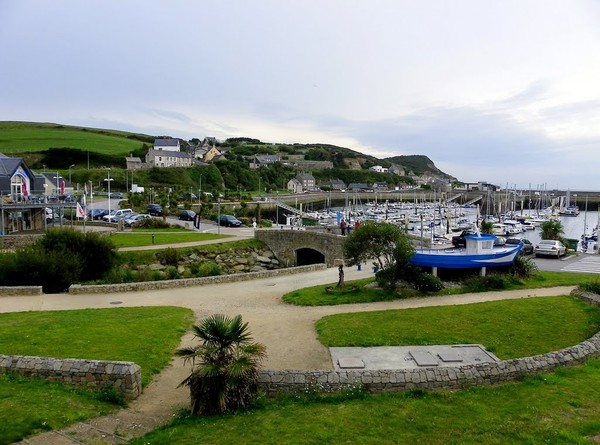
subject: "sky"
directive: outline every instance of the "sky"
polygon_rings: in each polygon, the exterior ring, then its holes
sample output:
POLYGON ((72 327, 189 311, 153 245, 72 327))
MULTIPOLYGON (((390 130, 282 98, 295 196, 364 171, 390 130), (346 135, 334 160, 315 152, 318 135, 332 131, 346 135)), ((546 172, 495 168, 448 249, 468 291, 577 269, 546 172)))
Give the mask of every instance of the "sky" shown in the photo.
POLYGON ((403 155, 427 155, 438 168, 464 182, 485 181, 506 188, 600 190, 600 2, 596 0, 199 0, 0 0, 0 120, 46 122, 120 130, 187 139, 248 137, 274 143, 324 143, 338 145, 381 158, 403 155))

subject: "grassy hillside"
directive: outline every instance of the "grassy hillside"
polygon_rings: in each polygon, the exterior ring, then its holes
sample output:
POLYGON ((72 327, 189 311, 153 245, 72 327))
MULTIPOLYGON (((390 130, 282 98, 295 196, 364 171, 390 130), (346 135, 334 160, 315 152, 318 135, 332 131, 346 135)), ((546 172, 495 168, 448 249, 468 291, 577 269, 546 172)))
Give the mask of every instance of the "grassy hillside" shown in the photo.
POLYGON ((144 143, 149 144, 153 143, 155 137, 118 131, 77 127, 48 123, 6 122, 0 122, 0 153, 10 156, 21 156, 25 154, 45 151, 51 148, 69 148, 109 155, 117 155, 124 156, 134 151, 141 149, 144 143))

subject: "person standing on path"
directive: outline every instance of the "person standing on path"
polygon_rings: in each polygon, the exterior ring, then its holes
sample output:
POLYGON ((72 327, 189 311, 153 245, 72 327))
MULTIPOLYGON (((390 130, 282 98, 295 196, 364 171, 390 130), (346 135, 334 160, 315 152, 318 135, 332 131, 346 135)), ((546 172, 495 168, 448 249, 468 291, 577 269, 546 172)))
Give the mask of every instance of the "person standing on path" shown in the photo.
POLYGON ((344 236, 346 235, 346 229, 347 225, 345 219, 342 219, 340 223, 341 235, 344 236))

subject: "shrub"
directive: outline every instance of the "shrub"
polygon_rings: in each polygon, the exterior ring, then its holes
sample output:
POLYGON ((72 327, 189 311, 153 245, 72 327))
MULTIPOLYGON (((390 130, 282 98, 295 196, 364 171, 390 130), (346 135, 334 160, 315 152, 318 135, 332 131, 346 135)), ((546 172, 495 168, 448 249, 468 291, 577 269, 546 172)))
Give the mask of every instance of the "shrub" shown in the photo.
POLYGON ((596 280, 588 282, 583 283, 579 285, 579 288, 584 291, 593 293, 598 294, 600 295, 600 280, 596 279, 596 280))
POLYGON ((507 283, 505 278, 501 275, 490 275, 482 277, 480 276, 470 278, 465 281, 465 286, 469 291, 474 292, 484 292, 490 290, 501 290, 507 288, 507 283))
POLYGON ((207 262, 202 264, 199 268, 198 275, 200 277, 221 275, 222 271, 220 267, 217 263, 211 262, 207 262))
POLYGON ((165 248, 167 249, 160 250, 156 252, 156 257, 159 262, 164 265, 169 265, 174 266, 178 265, 180 260, 180 256, 177 250, 173 248, 165 248))
POLYGON ((178 279, 182 277, 178 271, 177 267, 171 266, 172 267, 168 267, 165 271, 165 274, 167 279, 178 279))
POLYGON ((509 270, 512 275, 517 278, 531 278, 538 270, 538 268, 531 258, 526 257, 523 255, 518 255, 515 259, 509 270))
POLYGON ((170 228, 172 225, 160 218, 146 218, 135 224, 135 228, 155 229, 170 228))
POLYGON ((443 289, 443 285, 441 280, 436 276, 427 273, 423 273, 418 277, 416 278, 414 284, 416 289, 423 292, 433 292, 438 291, 443 289))

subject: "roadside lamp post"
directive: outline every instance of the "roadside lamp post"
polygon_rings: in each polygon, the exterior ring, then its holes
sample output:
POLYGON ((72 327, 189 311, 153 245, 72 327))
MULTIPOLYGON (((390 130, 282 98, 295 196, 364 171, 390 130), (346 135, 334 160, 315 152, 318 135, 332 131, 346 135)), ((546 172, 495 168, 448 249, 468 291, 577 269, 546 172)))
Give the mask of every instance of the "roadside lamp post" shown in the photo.
POLYGON ((108 190, 108 212, 110 215, 111 209, 111 194, 110 185, 112 180, 114 179, 110 178, 110 169, 107 174, 107 178, 103 180, 106 181, 108 185, 107 184, 108 190))
POLYGON ((70 165, 68 170, 69 172, 69 184, 71 184, 71 170, 73 166, 74 168, 75 164, 71 164, 73 165, 70 165))
POLYGON ((60 188, 59 185, 59 179, 62 179, 62 176, 60 176, 58 170, 55 177, 54 175, 53 179, 57 180, 56 181, 56 195, 60 194, 59 193, 60 188))

